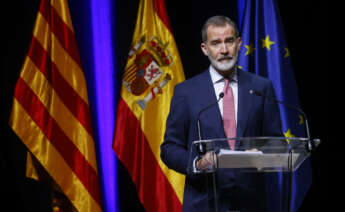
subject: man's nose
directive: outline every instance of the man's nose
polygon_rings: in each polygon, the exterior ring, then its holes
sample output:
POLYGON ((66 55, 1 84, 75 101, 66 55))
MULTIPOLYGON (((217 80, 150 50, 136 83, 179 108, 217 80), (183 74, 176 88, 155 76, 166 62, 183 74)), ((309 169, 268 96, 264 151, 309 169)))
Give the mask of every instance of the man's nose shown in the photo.
POLYGON ((220 47, 220 53, 223 54, 228 54, 229 52, 228 45, 227 47, 226 43, 222 43, 220 47))

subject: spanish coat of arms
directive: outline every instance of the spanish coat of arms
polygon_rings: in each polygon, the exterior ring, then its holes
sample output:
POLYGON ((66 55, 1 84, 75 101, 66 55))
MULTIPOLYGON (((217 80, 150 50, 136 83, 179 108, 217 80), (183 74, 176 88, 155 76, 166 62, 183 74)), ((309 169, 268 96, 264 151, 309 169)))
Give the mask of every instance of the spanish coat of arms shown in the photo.
POLYGON ((142 36, 139 42, 136 43, 131 49, 128 56, 131 58, 135 57, 132 63, 128 65, 125 71, 123 78, 123 85, 128 91, 134 95, 139 96, 143 95, 147 90, 151 90, 145 97, 137 102, 140 107, 144 110, 148 102, 152 100, 158 94, 162 94, 162 88, 171 80, 171 76, 167 73, 161 81, 161 79, 164 73, 161 67, 165 66, 169 66, 173 63, 172 57, 170 53, 167 48, 168 43, 164 44, 158 37, 154 36, 150 38, 147 48, 141 49, 141 48, 145 42, 145 36, 142 36))

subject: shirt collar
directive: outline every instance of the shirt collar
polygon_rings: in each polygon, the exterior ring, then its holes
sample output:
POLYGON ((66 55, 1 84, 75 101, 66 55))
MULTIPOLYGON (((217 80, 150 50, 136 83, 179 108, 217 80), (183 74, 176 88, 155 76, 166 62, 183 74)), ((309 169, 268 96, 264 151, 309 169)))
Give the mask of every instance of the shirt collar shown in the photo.
MULTIPOLYGON (((224 77, 215 70, 212 65, 210 65, 209 70, 211 77, 212 83, 214 84, 220 82, 222 82, 224 79, 224 77)), ((238 73, 237 68, 236 68, 232 78, 230 82, 233 81, 231 82, 236 82, 238 81, 237 78, 238 80, 237 71, 238 73)))

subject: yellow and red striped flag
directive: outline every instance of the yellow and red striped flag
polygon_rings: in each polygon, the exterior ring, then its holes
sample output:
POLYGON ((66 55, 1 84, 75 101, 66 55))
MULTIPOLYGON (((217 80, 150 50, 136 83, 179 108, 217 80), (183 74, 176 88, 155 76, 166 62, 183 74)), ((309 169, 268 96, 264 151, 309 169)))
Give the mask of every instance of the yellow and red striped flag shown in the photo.
POLYGON ((76 43, 67 0, 42 0, 36 20, 31 43, 15 88, 10 124, 12 128, 53 181, 54 185, 66 196, 77 211, 90 212, 101 211, 101 204, 99 183, 91 121, 91 117, 86 84, 76 43))
POLYGON ((116 127, 113 147, 118 157, 126 168, 135 184, 138 194, 140 200, 146 210, 151 212, 158 211, 181 211, 182 207, 184 184, 185 177, 177 172, 167 168, 160 158, 160 146, 163 141, 165 129, 165 123, 169 112, 171 99, 173 95, 174 86, 178 83, 184 80, 184 74, 178 51, 173 36, 165 6, 164 0, 140 0, 135 30, 133 37, 131 49, 129 53, 126 68, 123 76, 121 93, 117 111, 116 127))

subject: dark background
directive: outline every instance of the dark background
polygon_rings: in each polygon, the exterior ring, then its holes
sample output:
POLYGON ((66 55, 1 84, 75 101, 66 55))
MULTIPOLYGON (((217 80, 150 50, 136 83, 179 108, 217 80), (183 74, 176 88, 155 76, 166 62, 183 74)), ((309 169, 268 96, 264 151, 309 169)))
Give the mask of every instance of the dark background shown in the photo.
MULTIPOLYGON (((329 150, 329 141, 327 125, 328 121, 328 70, 328 48, 326 40, 328 33, 327 6, 324 0, 291 0, 287 1, 278 0, 279 7, 290 52, 298 87, 301 106, 310 119, 311 134, 313 138, 320 138, 323 142, 311 158, 313 169, 313 184, 304 201, 300 211, 321 211, 327 202, 324 194, 328 195, 328 169, 326 169, 326 160, 329 150)), ((1 177, 0 182, 2 195, 0 206, 12 208, 8 211, 45 211, 49 204, 49 187, 43 184, 33 182, 25 177, 25 147, 8 126, 8 119, 10 114, 15 84, 30 43, 33 27, 40 1, 36 0, 19 0, 2 3, 1 18, 1 122, 1 177)), ((202 55, 200 48, 201 37, 200 32, 203 23, 209 16, 223 14, 237 21, 237 8, 233 6, 233 1, 225 0, 202 0, 182 1, 166 0, 169 18, 182 61, 187 79, 199 73, 209 66, 208 59, 202 55)), ((115 3, 116 14, 115 21, 117 27, 115 43, 117 49, 118 65, 119 70, 124 70, 136 20, 138 0, 120 0, 115 3)), ((143 209, 138 201, 134 187, 120 163, 120 189, 125 191, 120 196, 121 204, 120 208, 124 211, 139 211, 143 209)), ((70 1, 71 14, 75 29, 77 41, 83 39, 83 27, 78 25, 78 17, 73 17, 86 5, 78 1, 70 1)), ((86 62, 81 51, 82 64, 86 62)))

